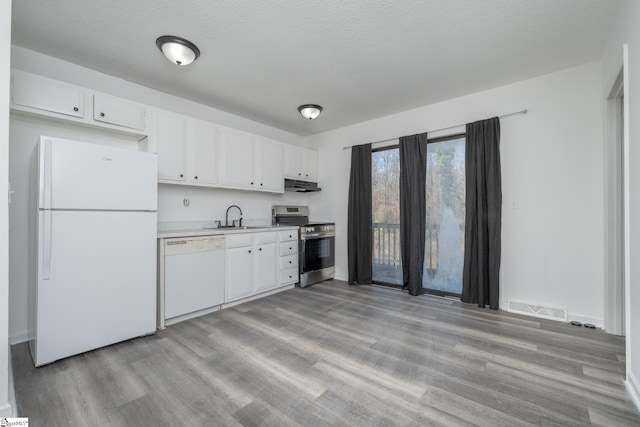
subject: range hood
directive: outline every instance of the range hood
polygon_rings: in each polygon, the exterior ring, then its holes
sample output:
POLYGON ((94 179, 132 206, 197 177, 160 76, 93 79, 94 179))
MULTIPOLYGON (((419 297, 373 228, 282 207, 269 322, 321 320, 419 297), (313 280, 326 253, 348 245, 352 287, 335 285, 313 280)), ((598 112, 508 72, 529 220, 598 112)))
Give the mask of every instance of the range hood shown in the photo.
POLYGON ((285 191, 294 192, 314 192, 321 191, 321 188, 318 187, 317 183, 298 180, 289 179, 285 179, 285 191))

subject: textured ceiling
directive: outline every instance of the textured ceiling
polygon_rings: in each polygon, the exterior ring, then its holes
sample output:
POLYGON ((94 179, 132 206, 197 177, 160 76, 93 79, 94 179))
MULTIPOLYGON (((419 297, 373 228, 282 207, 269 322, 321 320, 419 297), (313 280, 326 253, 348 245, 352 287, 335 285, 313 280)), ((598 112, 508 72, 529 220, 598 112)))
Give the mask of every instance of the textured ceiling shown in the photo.
POLYGON ((13 0, 12 43, 36 51, 305 136, 502 85, 599 59, 606 36, 618 5, 618 0, 314 0, 247 1, 235 0, 57 0, 13 0), (177 35, 193 41, 201 50, 201 57, 189 67, 177 67, 165 59, 154 44, 160 35, 177 35), (305 102, 323 105, 324 113, 313 122, 300 118, 296 108, 305 102))

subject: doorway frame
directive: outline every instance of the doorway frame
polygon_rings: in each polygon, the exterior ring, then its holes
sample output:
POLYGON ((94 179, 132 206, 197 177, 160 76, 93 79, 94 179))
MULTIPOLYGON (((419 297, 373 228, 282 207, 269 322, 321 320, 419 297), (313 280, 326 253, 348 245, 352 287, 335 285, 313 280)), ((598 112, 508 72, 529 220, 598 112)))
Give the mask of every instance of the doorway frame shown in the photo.
POLYGON ((621 61, 613 82, 609 86, 606 101, 606 110, 604 164, 605 179, 604 186, 604 217, 605 223, 604 250, 605 272, 604 308, 604 327, 607 332, 617 335, 629 335, 629 270, 630 266, 629 253, 629 167, 628 96, 624 93, 628 85, 628 48, 626 44, 622 48, 621 61))

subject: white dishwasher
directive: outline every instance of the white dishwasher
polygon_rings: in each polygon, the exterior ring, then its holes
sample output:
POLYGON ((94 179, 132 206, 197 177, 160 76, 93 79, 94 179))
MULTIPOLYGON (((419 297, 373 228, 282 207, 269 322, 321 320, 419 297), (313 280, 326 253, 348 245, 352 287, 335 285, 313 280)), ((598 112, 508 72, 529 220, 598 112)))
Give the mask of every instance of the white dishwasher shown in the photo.
POLYGON ((202 237, 174 238, 164 240, 164 318, 170 324, 190 317, 188 315, 212 307, 221 305, 224 301, 225 261, 225 236, 206 236, 202 237))

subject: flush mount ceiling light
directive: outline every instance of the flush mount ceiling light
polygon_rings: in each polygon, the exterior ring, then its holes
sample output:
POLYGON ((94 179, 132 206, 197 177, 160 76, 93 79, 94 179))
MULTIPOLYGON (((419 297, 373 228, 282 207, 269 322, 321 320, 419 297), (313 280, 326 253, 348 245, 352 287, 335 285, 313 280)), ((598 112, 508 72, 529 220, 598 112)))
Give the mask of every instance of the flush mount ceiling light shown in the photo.
POLYGON ((191 42, 183 38, 175 36, 161 36, 156 41, 157 47, 161 50, 168 60, 180 66, 188 65, 197 59, 200 55, 199 49, 191 42))
POLYGON ((306 104, 298 107, 298 110, 303 117, 307 119, 312 120, 319 116, 323 109, 320 105, 312 104, 306 104))

